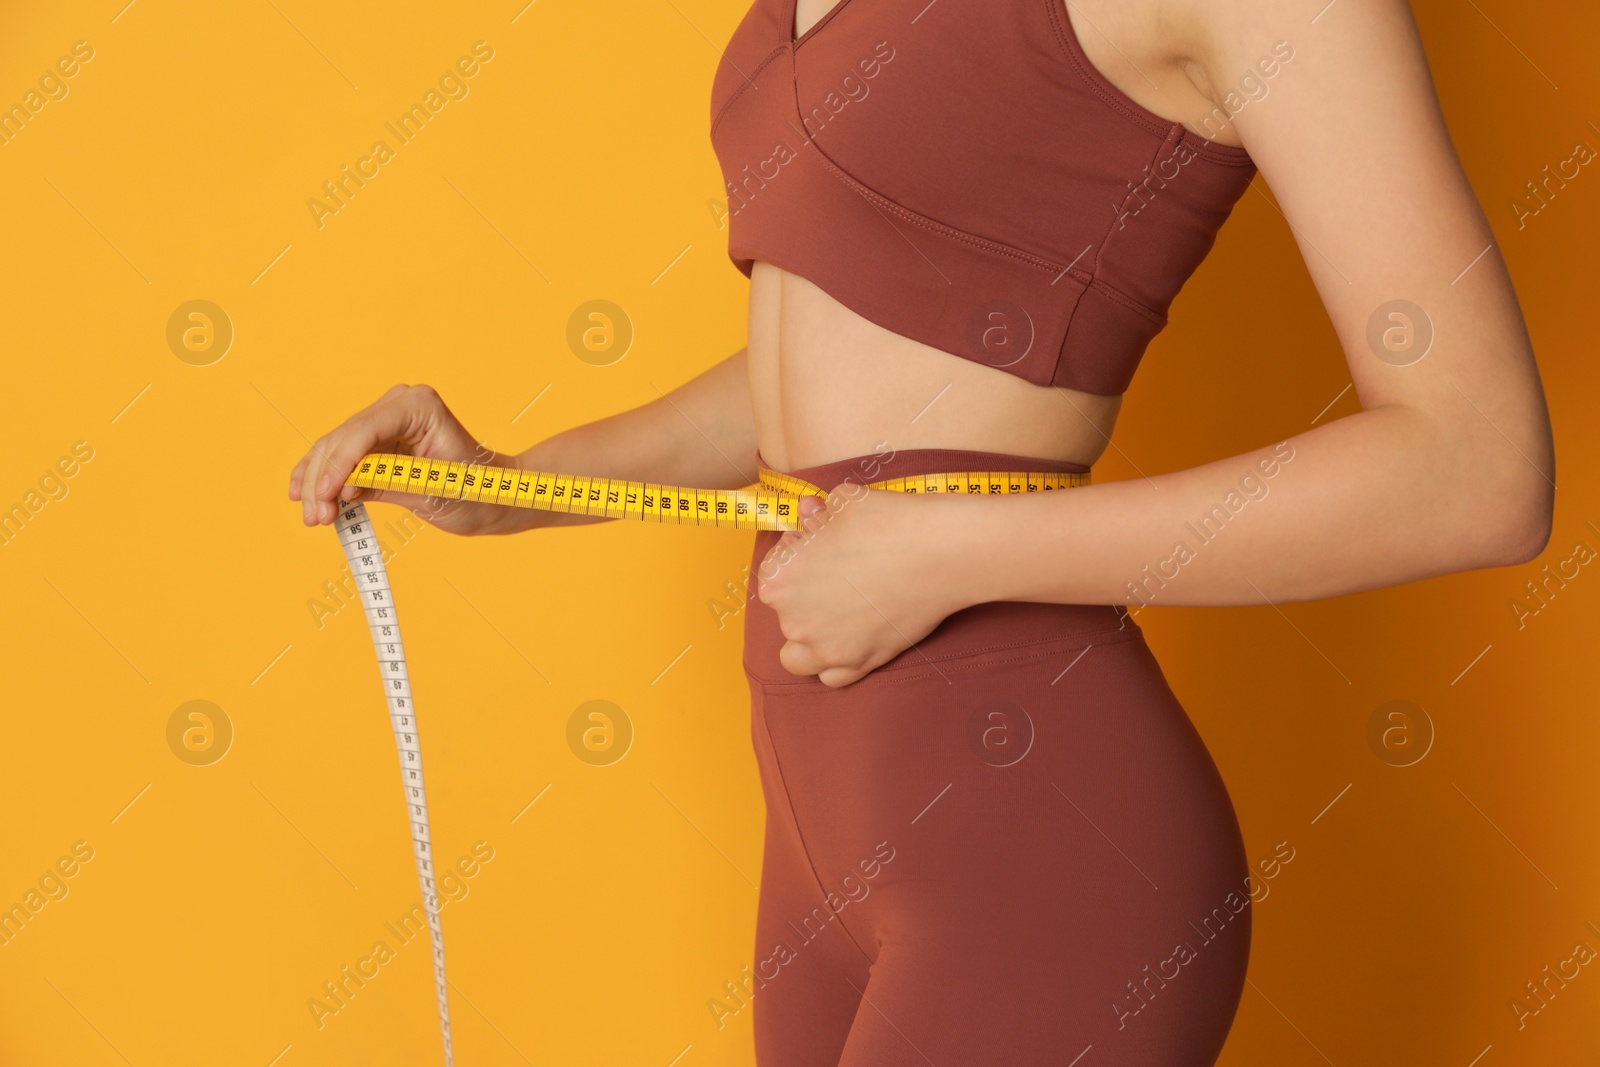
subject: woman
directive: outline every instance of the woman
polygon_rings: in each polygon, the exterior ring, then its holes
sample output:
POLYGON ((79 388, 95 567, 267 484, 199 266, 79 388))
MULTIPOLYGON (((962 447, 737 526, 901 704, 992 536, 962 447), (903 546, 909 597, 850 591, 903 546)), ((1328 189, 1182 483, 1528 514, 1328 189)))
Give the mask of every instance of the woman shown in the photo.
MULTIPOLYGON (((1127 610, 1142 604, 1223 605, 1306 600, 1533 558, 1549 537, 1554 453, 1537 370, 1505 267, 1448 139, 1410 12, 1402 0, 1372 0, 1290 12, 1272 0, 941 0, 756 0, 731 38, 712 87, 712 139, 728 189, 729 258, 750 277, 749 346, 657 402, 561 433, 515 456, 487 456, 427 386, 398 386, 317 442, 290 477, 308 526, 333 521, 336 499, 419 499, 339 488, 362 454, 375 450, 708 488, 749 486, 759 462, 830 491, 806 502, 807 532, 756 535, 744 658, 768 817, 754 962, 735 1000, 752 1002, 761 1067, 969 1064, 1204 1065, 1216 1061, 1242 993, 1256 881, 1290 853, 1248 857, 1223 781, 1127 610), (1363 411, 1242 455, 1169 474, 1011 497, 923 496, 859 488, 875 479, 962 470, 1086 472, 1104 449, 1138 358, 1258 167, 1292 229, 1344 348, 1363 411)), ((437 526, 467 535, 600 520, 460 503, 431 514, 437 526)))

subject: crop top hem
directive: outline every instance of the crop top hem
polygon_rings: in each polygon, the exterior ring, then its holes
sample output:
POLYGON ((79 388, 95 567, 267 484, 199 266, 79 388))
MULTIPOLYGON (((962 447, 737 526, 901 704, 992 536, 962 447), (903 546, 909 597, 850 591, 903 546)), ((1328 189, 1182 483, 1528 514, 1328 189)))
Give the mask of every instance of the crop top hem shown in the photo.
MULTIPOLYGON (((1144 349, 1125 366, 1109 369, 1082 367, 1065 362, 1059 358, 1080 336, 1100 336, 1117 313, 1110 308, 1120 308, 1137 316, 1144 326, 1126 319, 1117 319, 1124 334, 1138 333, 1145 344, 1166 326, 1168 319, 1107 284, 1095 278, 1082 286, 1066 318, 1067 326, 1056 349, 1057 357, 1018 376, 1037 386, 1060 386, 1087 394, 1109 396, 1120 395, 1128 390, 1144 349), (1102 303, 1084 302, 1090 296, 1097 298, 1102 303)), ((870 309, 851 291, 831 284, 785 256, 770 254, 746 258, 732 258, 735 267, 749 279, 758 260, 809 282, 845 308, 880 327, 957 358, 971 359, 940 344, 937 337, 923 335, 912 322, 900 323, 893 328, 877 320, 870 309)))

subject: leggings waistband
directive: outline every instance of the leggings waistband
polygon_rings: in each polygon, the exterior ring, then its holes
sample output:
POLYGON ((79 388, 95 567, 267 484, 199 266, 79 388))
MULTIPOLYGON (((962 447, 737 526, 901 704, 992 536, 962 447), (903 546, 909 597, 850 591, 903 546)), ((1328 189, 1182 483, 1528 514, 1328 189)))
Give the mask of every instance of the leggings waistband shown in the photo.
MULTIPOLYGON (((931 675, 939 679, 964 669, 1056 655, 1064 669, 1087 646, 1143 639, 1140 628, 1120 605, 1083 605, 1017 601, 993 601, 966 607, 947 617, 930 633, 853 685, 865 688, 912 681, 931 675)), ((1072 462, 985 451, 937 448, 891 450, 783 471, 827 490, 849 481, 865 485, 883 479, 933 473, 971 471, 1023 471, 1077 473, 1091 468, 1072 462)), ((781 538, 779 531, 758 531, 753 544, 750 587, 746 605, 744 667, 752 684, 770 690, 831 692, 816 677, 791 674, 782 665, 778 655, 786 640, 780 630, 776 613, 756 596, 756 576, 765 557, 781 538)), ((772 468, 758 452, 758 462, 772 468)))
MULTIPOLYGON (((948 472, 981 471, 1018 471, 1068 473, 1088 472, 1091 468, 1087 465, 1066 461, 987 451, 943 448, 913 448, 909 449, 887 449, 881 452, 841 459, 781 472, 804 479, 824 489, 846 482, 868 483, 889 478, 948 472)), ((765 460, 757 450, 758 462, 769 469, 778 470, 765 460)))

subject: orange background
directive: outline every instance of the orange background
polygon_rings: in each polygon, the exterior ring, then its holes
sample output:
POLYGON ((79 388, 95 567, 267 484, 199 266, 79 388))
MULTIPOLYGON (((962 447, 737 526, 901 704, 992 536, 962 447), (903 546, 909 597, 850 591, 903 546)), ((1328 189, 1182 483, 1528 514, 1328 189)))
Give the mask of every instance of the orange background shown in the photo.
MULTIPOLYGON (((434 384, 476 435, 505 451, 657 397, 743 345, 745 282, 726 261, 708 124, 710 76, 743 0, 440 5, 355 12, 299 0, 239 5, 110 1, 9 7, 0 18, 0 104, 20 99, 81 39, 94 56, 0 153, 9 252, 0 261, 8 417, 0 425, 0 508, 23 502, 78 441, 93 450, 0 552, 7 700, 0 908, 19 903, 78 841, 93 854, 0 950, 0 1064, 440 1064, 428 950, 409 944, 320 1028, 307 1004, 419 901, 392 744, 366 630, 354 608, 320 620, 309 606, 344 564, 332 531, 306 529, 284 494, 288 469, 313 439, 398 381, 434 384), (494 58, 335 215, 316 225, 306 205, 480 39, 494 58), (602 368, 575 358, 564 337, 572 309, 597 298, 623 306, 636 332, 627 356, 602 368), (232 348, 208 367, 181 362, 165 341, 173 310, 195 298, 219 304, 233 324, 232 348), (191 699, 219 706, 234 735, 222 759, 195 767, 168 745, 169 720, 191 699)), ((1516 282, 1541 364, 1561 456, 1554 536, 1540 560, 1323 602, 1247 608, 1149 609, 1138 620, 1229 782, 1253 859, 1286 840, 1297 850, 1257 907, 1250 980, 1222 1064, 1565 1064, 1600 1046, 1600 979, 1586 966, 1520 1028, 1510 1003, 1582 942, 1600 949, 1593 656, 1600 582, 1583 566, 1520 628, 1511 603, 1582 544, 1599 548, 1591 313, 1600 180, 1587 167, 1519 231, 1511 200, 1580 141, 1600 147, 1595 9, 1429 1, 1414 4, 1451 129, 1516 282), (1434 735, 1420 761, 1395 767, 1368 743, 1368 720, 1391 699, 1420 705, 1434 735)), ((709 604, 744 574, 749 534, 615 524, 468 542, 428 529, 396 541, 391 567, 418 699, 437 853, 444 861, 491 849, 445 908, 457 1059, 466 1064, 751 1064, 750 1011, 717 1028, 707 1004, 750 961, 762 827, 736 616, 720 631, 709 604), (580 762, 565 740, 572 710, 597 698, 620 706, 635 733, 627 755, 606 767, 580 762)), ((1256 180, 1146 358, 1096 480, 1178 469, 1248 450, 1357 410, 1344 360, 1285 224, 1256 180)), ((1420 724, 1386 751, 1422 750, 1420 724)))

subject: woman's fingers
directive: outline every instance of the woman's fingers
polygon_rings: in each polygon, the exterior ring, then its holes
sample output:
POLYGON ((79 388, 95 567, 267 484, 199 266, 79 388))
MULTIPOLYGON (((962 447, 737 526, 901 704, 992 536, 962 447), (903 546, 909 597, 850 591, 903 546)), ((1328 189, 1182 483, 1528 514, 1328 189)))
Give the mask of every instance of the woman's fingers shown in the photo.
POLYGON ((473 441, 431 386, 398 384, 315 442, 290 473, 289 497, 301 502, 305 525, 332 524, 345 504, 355 501, 390 501, 411 506, 424 499, 424 494, 387 490, 364 489, 345 484, 362 457, 373 452, 393 452, 430 458, 465 456, 472 451, 473 441))
POLYGON ((291 471, 289 478, 289 484, 288 495, 291 500, 300 500, 302 495, 301 482, 307 463, 307 457, 303 456, 291 471))
MULTIPOLYGON (((293 500, 302 500, 312 483, 307 477, 312 460, 322 454, 318 450, 319 445, 325 449, 326 434, 299 461, 291 470, 289 482, 289 497, 293 500)), ((377 404, 389 399, 406 390, 407 386, 402 384, 394 386, 375 402, 362 411, 369 410, 377 404)))
POLYGON ((315 489, 318 498, 331 501, 340 495, 342 485, 362 457, 384 445, 399 442, 409 446, 416 443, 426 422, 426 413, 419 409, 418 398, 408 393, 384 401, 353 417, 335 431, 329 443, 328 454, 315 489))
MULTIPOLYGON (((347 503, 359 500, 380 501, 385 500, 385 495, 377 490, 365 490, 361 487, 344 485, 336 495, 335 505, 336 509, 341 501, 347 503)), ((358 416, 407 392, 411 387, 406 384, 395 384, 372 404, 358 413, 358 416)))
POLYGON ((392 502, 406 506, 404 494, 370 488, 347 486, 344 491, 350 495, 341 494, 334 503, 336 515, 352 503, 392 502))
POLYGON ((428 408, 437 395, 425 387, 396 386, 368 408, 354 415, 331 433, 308 464, 306 480, 321 522, 331 522, 336 515, 346 479, 364 455, 397 442, 410 445, 420 438, 428 420, 428 408))
POLYGON ((324 435, 313 444, 305 459, 306 466, 302 476, 301 496, 303 519, 306 525, 316 525, 321 522, 322 510, 321 502, 315 494, 315 485, 326 457, 328 437, 324 435))

